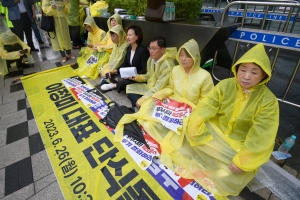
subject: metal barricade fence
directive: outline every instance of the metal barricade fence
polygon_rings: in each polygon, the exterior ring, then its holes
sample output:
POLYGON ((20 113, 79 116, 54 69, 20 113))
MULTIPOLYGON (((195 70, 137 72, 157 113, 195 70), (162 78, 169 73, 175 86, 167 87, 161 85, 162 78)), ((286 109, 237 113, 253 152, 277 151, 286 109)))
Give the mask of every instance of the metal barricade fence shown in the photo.
MULTIPOLYGON (((235 42, 235 45, 232 58, 232 65, 237 61, 237 53, 241 46, 246 46, 246 48, 257 43, 262 43, 269 48, 268 53, 271 58, 271 66, 273 75, 278 71, 284 72, 286 69, 293 72, 290 74, 284 74, 284 82, 287 78, 289 79, 282 95, 275 94, 280 102, 300 108, 300 99, 296 98, 294 102, 285 100, 291 89, 292 84, 299 84, 300 82, 297 73, 300 63, 300 53, 300 20, 298 19, 299 15, 300 5, 297 1, 271 1, 266 2, 242 1, 234 1, 227 4, 222 11, 221 26, 232 11, 233 6, 236 10, 235 13, 231 13, 241 25, 231 36, 228 40, 235 42), (287 55, 294 54, 293 58, 296 61, 293 69, 289 66, 285 69, 286 65, 282 66, 282 62, 276 70, 275 66, 278 62, 279 54, 284 51, 288 51, 287 55), (251 25, 255 19, 260 19, 260 26, 255 26, 251 25), (270 25, 275 22, 279 23, 277 28, 275 28, 270 25), (249 24, 244 22, 251 20, 249 24), (283 10, 279 10, 280 6, 283 10), (240 9, 241 5, 243 9, 240 9), (253 8, 250 11, 249 8, 253 8)), ((220 79, 216 77, 215 73, 216 63, 218 52, 215 53, 212 65, 212 74, 215 80, 220 81, 220 79)), ((289 58, 285 59, 290 63, 294 63, 289 58)), ((300 90, 296 88, 298 94, 300 97, 300 90)), ((232 76, 231 71, 228 77, 232 76)), ((274 87, 269 89, 274 89, 274 87)))

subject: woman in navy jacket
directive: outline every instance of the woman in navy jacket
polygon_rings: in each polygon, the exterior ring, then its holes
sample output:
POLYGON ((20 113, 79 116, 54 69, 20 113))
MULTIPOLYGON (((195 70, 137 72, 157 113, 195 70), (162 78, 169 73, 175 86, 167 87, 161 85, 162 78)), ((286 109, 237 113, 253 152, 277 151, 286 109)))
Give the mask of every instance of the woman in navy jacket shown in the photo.
MULTIPOLYGON (((109 74, 110 77, 114 77, 114 75, 118 73, 120 68, 131 67, 136 67, 137 73, 138 74, 144 74, 146 73, 147 65, 147 61, 149 57, 149 53, 148 49, 144 47, 141 43, 143 40, 143 34, 142 29, 138 26, 133 25, 128 28, 127 33, 127 43, 130 44, 127 48, 125 57, 124 61, 118 70, 111 71, 109 74)), ((114 83, 106 84, 102 85, 101 88, 103 90, 109 90, 117 87, 119 94, 122 90, 126 90, 126 85, 133 83, 137 83, 135 81, 131 80, 133 78, 123 79, 119 82, 115 82, 113 78, 110 79, 114 83)))

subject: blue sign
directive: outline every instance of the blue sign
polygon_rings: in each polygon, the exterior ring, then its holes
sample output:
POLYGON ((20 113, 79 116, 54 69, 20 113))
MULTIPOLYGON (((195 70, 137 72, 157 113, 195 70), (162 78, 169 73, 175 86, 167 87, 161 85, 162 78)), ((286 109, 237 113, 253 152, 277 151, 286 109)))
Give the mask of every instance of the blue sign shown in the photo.
POLYGON ((292 34, 285 35, 275 34, 270 33, 261 31, 262 32, 256 31, 258 32, 249 31, 249 29, 245 30, 246 29, 237 29, 230 37, 230 39, 235 40, 246 42, 259 43, 263 43, 268 46, 270 46, 287 49, 295 50, 300 51, 300 35, 292 34))
MULTIPOLYGON (((267 14, 266 20, 281 21, 287 21, 287 15, 283 14, 276 14, 270 13, 272 14, 267 14)), ((261 12, 246 12, 246 18, 252 18, 259 19, 263 19, 265 14, 261 12)), ((233 10, 229 10, 228 15, 228 16, 235 17, 243 17, 244 12, 243 11, 233 10)), ((202 9, 202 13, 220 13, 224 11, 220 9, 202 9)), ((292 16, 290 17, 290 21, 294 21, 296 17, 292 16)))
POLYGON ((217 9, 202 9, 202 13, 221 13, 222 11, 223 10, 217 9))

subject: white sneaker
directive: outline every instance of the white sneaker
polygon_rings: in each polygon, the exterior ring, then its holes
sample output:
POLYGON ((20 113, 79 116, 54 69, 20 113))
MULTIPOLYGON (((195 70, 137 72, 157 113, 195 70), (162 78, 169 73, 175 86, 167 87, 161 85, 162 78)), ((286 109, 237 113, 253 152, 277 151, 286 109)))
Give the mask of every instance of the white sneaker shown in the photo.
POLYGON ((114 84, 112 83, 108 84, 104 84, 101 86, 101 90, 106 91, 106 90, 110 90, 114 88, 114 84))

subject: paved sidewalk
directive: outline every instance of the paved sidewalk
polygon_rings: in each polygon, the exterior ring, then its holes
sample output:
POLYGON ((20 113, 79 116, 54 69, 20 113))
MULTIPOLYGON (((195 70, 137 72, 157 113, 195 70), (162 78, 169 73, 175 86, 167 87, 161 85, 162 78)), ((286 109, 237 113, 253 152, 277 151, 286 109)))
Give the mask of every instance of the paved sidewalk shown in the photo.
MULTIPOLYGON (((34 199, 38 200, 43 199, 64 199, 53 171, 43 144, 33 115, 21 82, 12 83, 14 78, 41 71, 62 66, 60 54, 53 52, 51 46, 47 40, 44 45, 40 46, 40 52, 33 52, 32 55, 35 61, 34 65, 27 65, 15 71, 4 77, 0 77, 0 170, 0 199, 34 199)), ((268 199, 275 200, 280 198, 273 195, 266 187, 251 193, 247 188, 237 197, 230 197, 230 199, 268 199)), ((123 105, 130 106, 130 102, 127 98, 124 92, 119 94, 115 91, 111 91, 104 94, 111 99, 123 105)), ((299 179, 300 177, 299 173, 287 166, 283 168, 299 179)), ((97 86, 99 80, 89 81, 92 85, 97 86)), ((78 50, 73 50, 72 54, 78 57, 78 50)), ((68 60, 65 64, 75 63, 75 60, 68 60)), ((44 41, 46 36, 43 35, 44 41)))

